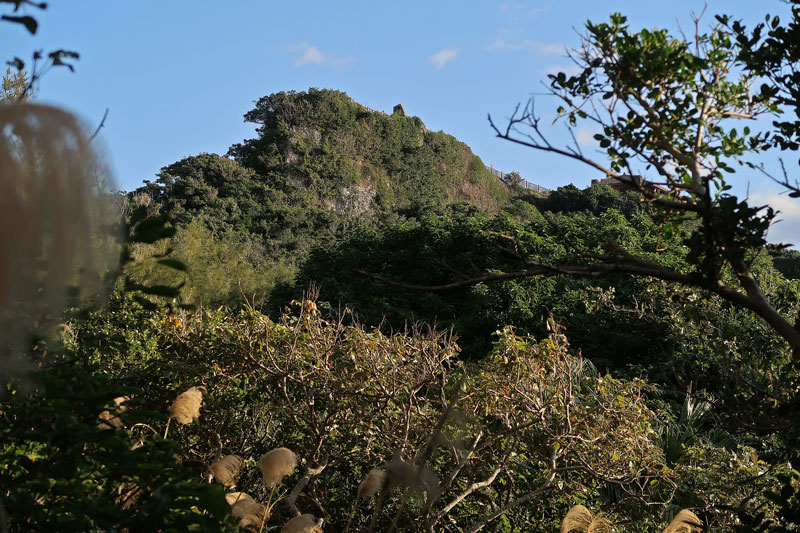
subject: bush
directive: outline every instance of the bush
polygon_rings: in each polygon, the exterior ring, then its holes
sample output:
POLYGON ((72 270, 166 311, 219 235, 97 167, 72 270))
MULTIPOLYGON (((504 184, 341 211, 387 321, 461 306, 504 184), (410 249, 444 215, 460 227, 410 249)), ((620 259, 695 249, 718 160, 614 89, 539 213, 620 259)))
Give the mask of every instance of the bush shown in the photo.
MULTIPOLYGON (((328 527, 342 531, 352 513, 355 530, 364 529, 378 507, 377 530, 385 530, 395 519, 402 531, 440 529, 467 530, 502 519, 508 528, 551 532, 571 505, 582 503, 640 527, 665 522, 672 505, 695 505, 722 532, 732 524, 732 514, 720 511, 724 505, 733 505, 754 487, 749 478, 765 468, 747 448, 727 450, 705 443, 672 466, 666 464, 656 430, 660 415, 646 405, 653 388, 640 380, 621 380, 596 373, 588 361, 570 354, 562 328, 550 320, 550 335, 542 340, 516 335, 511 327, 499 332, 492 354, 481 362, 459 363, 457 345, 444 334, 421 330, 389 335, 323 319, 311 301, 294 305, 294 313, 274 322, 253 309, 207 311, 174 317, 165 312, 115 328, 119 332, 134 329, 156 343, 148 356, 113 362, 125 356, 124 343, 116 355, 93 348, 85 353, 122 387, 139 389, 142 407, 164 413, 179 391, 202 385, 206 390, 199 423, 172 427, 169 434, 184 446, 180 461, 200 478, 210 464, 225 455, 239 455, 245 460, 235 488, 262 502, 278 503, 268 521, 279 525, 301 511, 323 516, 328 527), (264 485, 255 463, 266 451, 287 446, 300 457, 300 467, 274 493, 264 485), (356 501, 360 483, 375 468, 385 469, 396 489, 384 485, 381 497, 356 501)), ((78 333, 79 341, 106 319, 98 313, 78 333)), ((152 432, 132 427, 136 436, 150 442, 152 432)), ((772 473, 761 478, 760 486, 770 484, 772 473)))

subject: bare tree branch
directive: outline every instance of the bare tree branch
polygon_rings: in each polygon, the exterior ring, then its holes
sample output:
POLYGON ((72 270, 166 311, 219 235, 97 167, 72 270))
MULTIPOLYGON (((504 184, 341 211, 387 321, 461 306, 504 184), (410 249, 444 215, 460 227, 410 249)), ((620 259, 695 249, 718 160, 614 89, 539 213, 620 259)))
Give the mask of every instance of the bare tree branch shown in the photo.
POLYGON ((298 498, 303 489, 307 486, 311 479, 319 475, 327 466, 327 461, 322 464, 314 468, 308 467, 303 475, 283 501, 288 512, 293 516, 299 516, 303 513, 297 508, 296 503, 298 498))

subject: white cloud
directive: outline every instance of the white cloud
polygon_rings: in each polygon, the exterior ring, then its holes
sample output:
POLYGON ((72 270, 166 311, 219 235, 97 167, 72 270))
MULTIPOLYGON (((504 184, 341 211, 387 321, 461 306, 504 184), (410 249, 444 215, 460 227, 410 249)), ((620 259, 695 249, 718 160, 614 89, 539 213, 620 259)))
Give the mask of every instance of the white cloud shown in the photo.
POLYGON ((592 128, 586 127, 579 127, 575 133, 575 139, 579 145, 584 146, 597 146, 598 142, 593 136, 598 132, 592 128))
POLYGON ((526 4, 519 3, 515 3, 507 1, 503 1, 500 5, 500 11, 504 12, 515 11, 527 8, 526 4))
POLYGON ((780 243, 789 244, 796 248, 800 248, 800 219, 783 217, 779 216, 770 228, 767 238, 770 243, 780 243))
POLYGON ((527 4, 519 2, 511 2, 506 0, 501 3, 499 8, 501 12, 517 15, 521 12, 523 12, 529 16, 534 16, 540 13, 545 12, 550 9, 550 5, 544 6, 532 7, 527 4))
POLYGON ((310 64, 314 64, 329 67, 338 70, 349 68, 355 62, 355 58, 345 57, 337 57, 324 53, 316 46, 308 42, 303 42, 296 45, 289 47, 289 51, 297 56, 292 66, 298 68, 310 64))
POLYGON ((540 55, 555 55, 566 56, 566 45, 558 43, 545 43, 538 41, 527 39, 516 41, 508 41, 501 37, 497 39, 485 49, 490 52, 501 51, 530 51, 540 55))
POLYGON ((292 48, 292 51, 298 51, 303 52, 301 56, 295 60, 294 65, 295 68, 311 63, 316 64, 322 64, 325 60, 324 54, 315 46, 308 42, 304 42, 292 48))
POLYGON ((796 247, 800 247, 800 201, 792 198, 769 186, 768 190, 751 194, 748 201, 748 205, 755 206, 767 205, 779 212, 774 223, 769 229, 768 240, 775 243, 783 242, 792 244, 796 247))
POLYGON ((460 52, 458 49, 444 49, 428 57, 429 61, 434 65, 436 70, 440 69, 446 64, 455 60, 460 52))
POLYGON ((333 69, 338 70, 343 70, 350 69, 356 61, 356 59, 352 57, 338 57, 330 60, 330 65, 333 69))

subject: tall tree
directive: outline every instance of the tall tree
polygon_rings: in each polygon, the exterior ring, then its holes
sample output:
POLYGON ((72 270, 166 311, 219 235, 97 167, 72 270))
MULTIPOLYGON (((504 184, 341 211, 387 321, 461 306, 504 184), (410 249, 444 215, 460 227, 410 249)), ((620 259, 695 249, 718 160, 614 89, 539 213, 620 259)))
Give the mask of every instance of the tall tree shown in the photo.
MULTIPOLYGON (((562 73, 550 76, 552 93, 560 100, 557 120, 565 121, 569 127, 587 123, 600 131, 595 137, 608 159, 597 159, 583 152, 579 145, 559 146, 550 141, 532 102, 517 108, 503 129, 490 122, 499 137, 536 150, 558 154, 584 163, 632 189, 657 208, 655 213, 666 244, 688 248, 686 268, 672 269, 659 261, 659 248, 644 249, 621 238, 607 240, 602 253, 573 246, 571 256, 555 264, 516 250, 525 268, 517 272, 490 273, 457 282, 458 287, 482 281, 541 275, 603 276, 618 273, 655 278, 703 289, 752 311, 768 323, 790 345, 795 358, 800 358, 800 331, 766 299, 750 266, 764 250, 767 231, 776 213, 771 207, 755 207, 731 194, 730 176, 739 168, 756 169, 751 156, 771 147, 770 139, 738 124, 780 111, 774 90, 751 93, 752 75, 742 71, 742 42, 721 22, 704 32, 697 18, 693 37, 674 37, 665 30, 631 31, 624 16, 614 13, 607 24, 588 23, 581 47, 572 56, 581 71, 572 77, 562 73)), ((796 66, 796 56, 785 55, 785 63, 796 66)))
MULTIPOLYGON (((739 58, 747 71, 766 80, 759 88, 763 94, 782 106, 779 110, 786 115, 772 122, 775 128, 774 133, 766 138, 767 142, 784 150, 797 151, 800 147, 800 71, 797 67, 797 63, 800 58, 800 0, 789 0, 792 6, 789 22, 784 25, 778 16, 768 16, 765 23, 759 24, 750 31, 739 21, 731 21, 730 17, 720 16, 718 20, 733 31, 739 46, 739 58)), ((773 179, 791 191, 789 195, 795 198, 800 197, 800 182, 795 178, 791 178, 784 168, 783 176, 773 179)))

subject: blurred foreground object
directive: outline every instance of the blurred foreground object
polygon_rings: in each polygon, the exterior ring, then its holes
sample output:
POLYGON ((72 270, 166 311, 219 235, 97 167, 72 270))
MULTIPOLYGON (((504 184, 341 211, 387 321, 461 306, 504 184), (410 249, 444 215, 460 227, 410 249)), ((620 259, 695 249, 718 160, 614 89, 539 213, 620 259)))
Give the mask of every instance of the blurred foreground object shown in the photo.
POLYGON ((31 103, 0 104, 0 255, 0 376, 19 375, 27 369, 21 356, 37 339, 47 338, 68 303, 100 301, 117 261, 118 248, 114 234, 120 220, 119 210, 113 208, 110 174, 82 124, 72 115, 60 109, 31 103))

